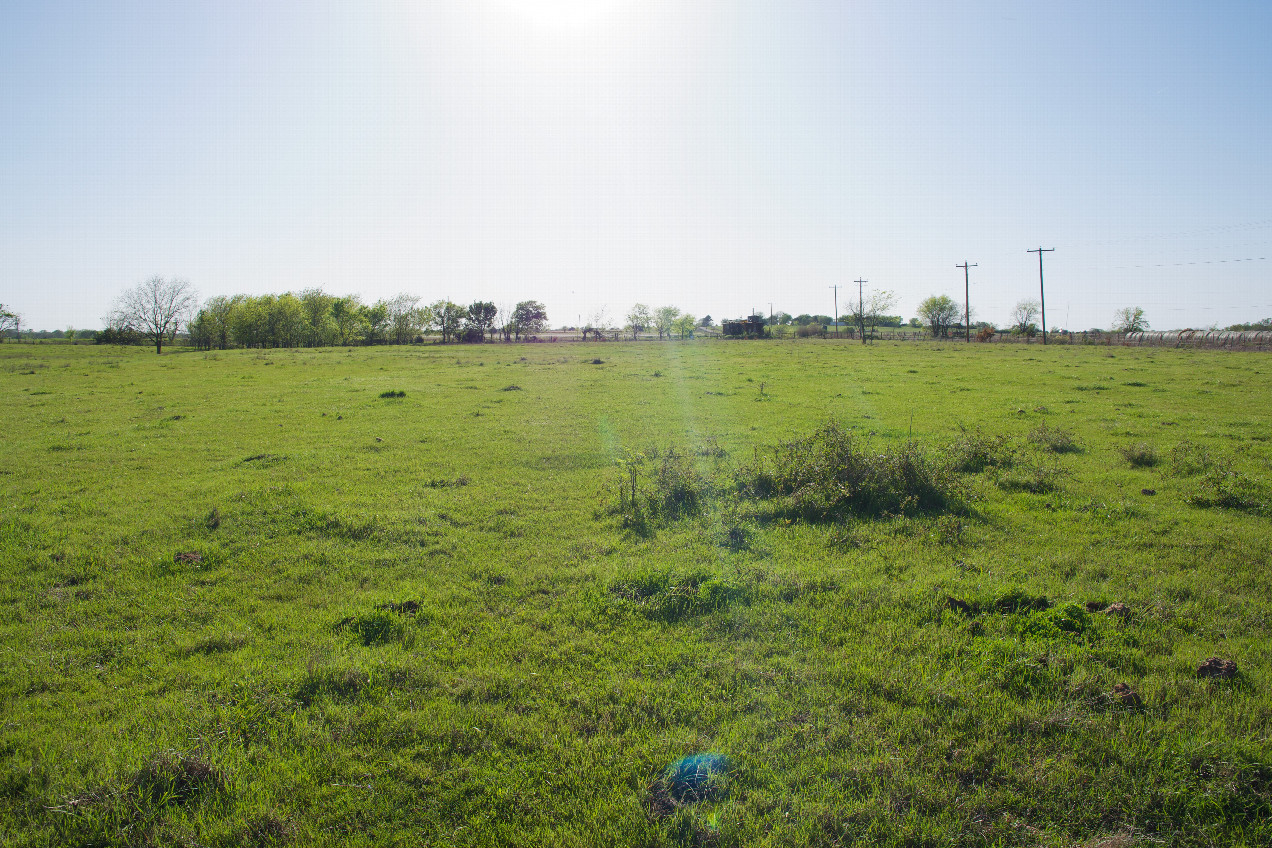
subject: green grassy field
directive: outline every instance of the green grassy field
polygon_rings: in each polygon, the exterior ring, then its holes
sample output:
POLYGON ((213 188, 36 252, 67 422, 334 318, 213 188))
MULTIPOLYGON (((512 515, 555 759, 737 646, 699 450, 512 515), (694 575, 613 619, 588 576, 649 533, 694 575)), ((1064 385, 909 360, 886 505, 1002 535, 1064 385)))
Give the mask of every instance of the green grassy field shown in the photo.
POLYGON ((141 349, 0 345, 0 646, 0 842, 6 845, 1242 845, 1272 845, 1272 573, 1272 360, 1261 354, 1089 347, 699 342, 154 353, 141 349), (729 756, 727 793, 697 804, 669 800, 659 776, 677 758, 706 750, 729 756), (1235 677, 1203 679, 1197 666, 1212 655, 1236 662, 1235 677))

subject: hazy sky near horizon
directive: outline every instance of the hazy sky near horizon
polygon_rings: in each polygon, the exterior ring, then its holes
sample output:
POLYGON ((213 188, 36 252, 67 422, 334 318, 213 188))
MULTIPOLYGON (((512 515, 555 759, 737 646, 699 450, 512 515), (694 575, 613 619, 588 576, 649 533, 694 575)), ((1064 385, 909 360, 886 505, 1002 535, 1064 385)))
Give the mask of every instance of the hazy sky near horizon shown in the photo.
POLYGON ((432 300, 544 301, 554 326, 603 313, 617 323, 635 301, 721 317, 776 310, 830 314, 837 283, 841 313, 858 288, 893 290, 906 317, 931 293, 963 300, 963 261, 971 261, 971 301, 976 317, 1004 324, 1017 300, 1038 295, 1037 247, 1056 248, 1045 259, 1048 324, 1076 329, 1109 325, 1115 308, 1142 305, 1155 328, 1220 325, 1272 316, 1272 2, 900 2, 880 0, 419 0, 415 2, 66 2, 0 3, 0 299, 33 328, 98 327, 119 292, 153 275, 187 277, 203 296, 322 289, 372 300, 405 291, 432 300))

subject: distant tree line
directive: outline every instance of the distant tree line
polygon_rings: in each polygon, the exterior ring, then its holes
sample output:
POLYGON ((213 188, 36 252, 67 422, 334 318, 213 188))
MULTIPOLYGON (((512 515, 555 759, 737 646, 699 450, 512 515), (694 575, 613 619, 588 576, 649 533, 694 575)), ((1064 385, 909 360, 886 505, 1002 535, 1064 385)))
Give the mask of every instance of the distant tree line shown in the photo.
POLYGON ((200 349, 313 347, 412 343, 434 333, 444 342, 479 342, 497 338, 513 341, 542 332, 547 325, 547 312, 539 301, 522 301, 512 308, 500 308, 490 301, 477 301, 465 307, 445 299, 424 305, 419 297, 406 294, 365 304, 358 295, 335 296, 316 288, 286 294, 214 296, 197 308, 197 297, 187 281, 152 278, 125 292, 116 301, 105 330, 96 334, 98 343, 115 344, 153 343, 158 353, 182 331, 200 349))
POLYGON ((358 295, 335 296, 314 287, 294 294, 217 296, 208 300, 189 324, 188 331, 192 344, 205 349, 280 347, 312 347, 414 343, 433 333, 440 336, 443 342, 479 342, 499 338, 512 342, 542 332, 547 326, 547 312, 539 301, 524 301, 509 309, 502 309, 488 301, 477 301, 465 307, 445 299, 424 305, 419 297, 407 293, 365 304, 358 295))

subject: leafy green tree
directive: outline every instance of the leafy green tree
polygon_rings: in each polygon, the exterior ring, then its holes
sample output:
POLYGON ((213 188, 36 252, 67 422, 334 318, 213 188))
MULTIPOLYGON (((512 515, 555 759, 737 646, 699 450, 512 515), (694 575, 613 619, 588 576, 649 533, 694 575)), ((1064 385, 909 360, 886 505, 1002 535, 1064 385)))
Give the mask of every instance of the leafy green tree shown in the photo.
POLYGON ((519 341, 521 334, 530 335, 542 332, 547 325, 548 320, 546 310, 542 303, 532 300, 519 302, 513 311, 512 320, 513 331, 519 341))
POLYGON ((1272 330, 1272 318, 1267 318, 1256 321, 1244 323, 1236 323, 1223 328, 1229 331, 1261 331, 1272 330))
POLYGON ((391 341, 395 344, 410 344, 421 331, 425 316, 418 304, 420 299, 416 296, 402 293, 387 301, 389 333, 391 341))
POLYGON ((267 313, 267 345, 273 347, 291 348, 301 346, 306 336, 307 323, 304 309, 301 300, 293 294, 285 293, 274 298, 267 313))
POLYGON ((680 311, 677 307, 671 306, 665 306, 657 309, 653 315, 653 325, 659 335, 660 341, 665 337, 670 337, 673 326, 680 315, 680 311))
POLYGON ((947 336, 950 327, 959 314, 959 305, 947 295, 932 295, 921 302, 918 309, 918 313, 934 339, 947 336))
POLYGON ((447 343, 457 338, 467 315, 467 308, 447 300, 439 300, 430 307, 432 321, 431 328, 436 328, 442 337, 442 342, 447 343))
POLYGON ((483 341, 492 326, 493 326, 499 311, 493 302, 483 301, 476 301, 467 308, 466 326, 480 334, 483 341))
POLYGON ((697 326, 707 328, 714 326, 714 322, 712 316, 708 314, 698 321, 697 326))
POLYGON ((626 328, 631 331, 633 340, 637 339, 639 334, 647 329, 653 322, 653 318, 649 307, 645 304, 637 303, 632 308, 626 316, 627 320, 626 328))
POLYGON ((268 344, 269 334, 269 311, 272 307, 273 296, 265 295, 256 297, 244 297, 243 301, 237 305, 231 316, 231 335, 234 342, 243 347, 249 348, 262 347, 268 344))
POLYGON ((331 306, 331 317, 336 330, 336 337, 341 345, 348 345, 358 332, 362 307, 361 299, 355 295, 333 299, 331 306))
POLYGON ((683 340, 693 338, 696 323, 694 317, 687 313, 681 313, 674 321, 671 329, 683 340))
POLYGON ((389 323, 389 307, 387 302, 382 299, 369 306, 365 306, 359 311, 362 322, 365 344, 372 345, 385 341, 389 323))
POLYGON ((336 298, 323 292, 319 287, 302 290, 299 296, 306 320, 305 345, 313 347, 330 346, 336 342, 338 335, 332 315, 332 307, 336 298))

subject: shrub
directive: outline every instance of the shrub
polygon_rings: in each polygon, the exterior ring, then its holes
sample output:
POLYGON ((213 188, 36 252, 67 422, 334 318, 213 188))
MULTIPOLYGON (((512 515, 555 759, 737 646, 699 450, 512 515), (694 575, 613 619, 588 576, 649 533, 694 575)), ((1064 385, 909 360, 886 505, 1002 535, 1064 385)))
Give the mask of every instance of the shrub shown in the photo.
POLYGON ((620 462, 619 502, 615 511, 624 515, 628 529, 648 530, 647 521, 652 518, 670 521, 702 514, 715 491, 712 481, 693 467, 688 457, 672 448, 663 453, 656 449, 647 453, 631 453, 620 462))
POLYGON ((1008 468, 1014 463, 1015 451, 1009 439, 1003 435, 993 436, 985 435, 978 429, 973 432, 966 432, 948 447, 946 453, 951 468, 955 471, 966 473, 979 473, 990 467, 1008 468))
POLYGON ((1119 450, 1124 459, 1133 467, 1151 467, 1158 464, 1159 458, 1153 445, 1146 442, 1140 442, 1122 446, 1119 450))
POLYGON ((964 494, 960 481, 946 465, 927 455, 912 441, 890 451, 878 452, 850 432, 831 422, 806 438, 791 441, 774 448, 772 460, 759 459, 735 472, 735 488, 742 496, 757 499, 783 498, 781 511, 809 520, 837 520, 853 515, 872 516, 938 512, 961 508, 964 494))

